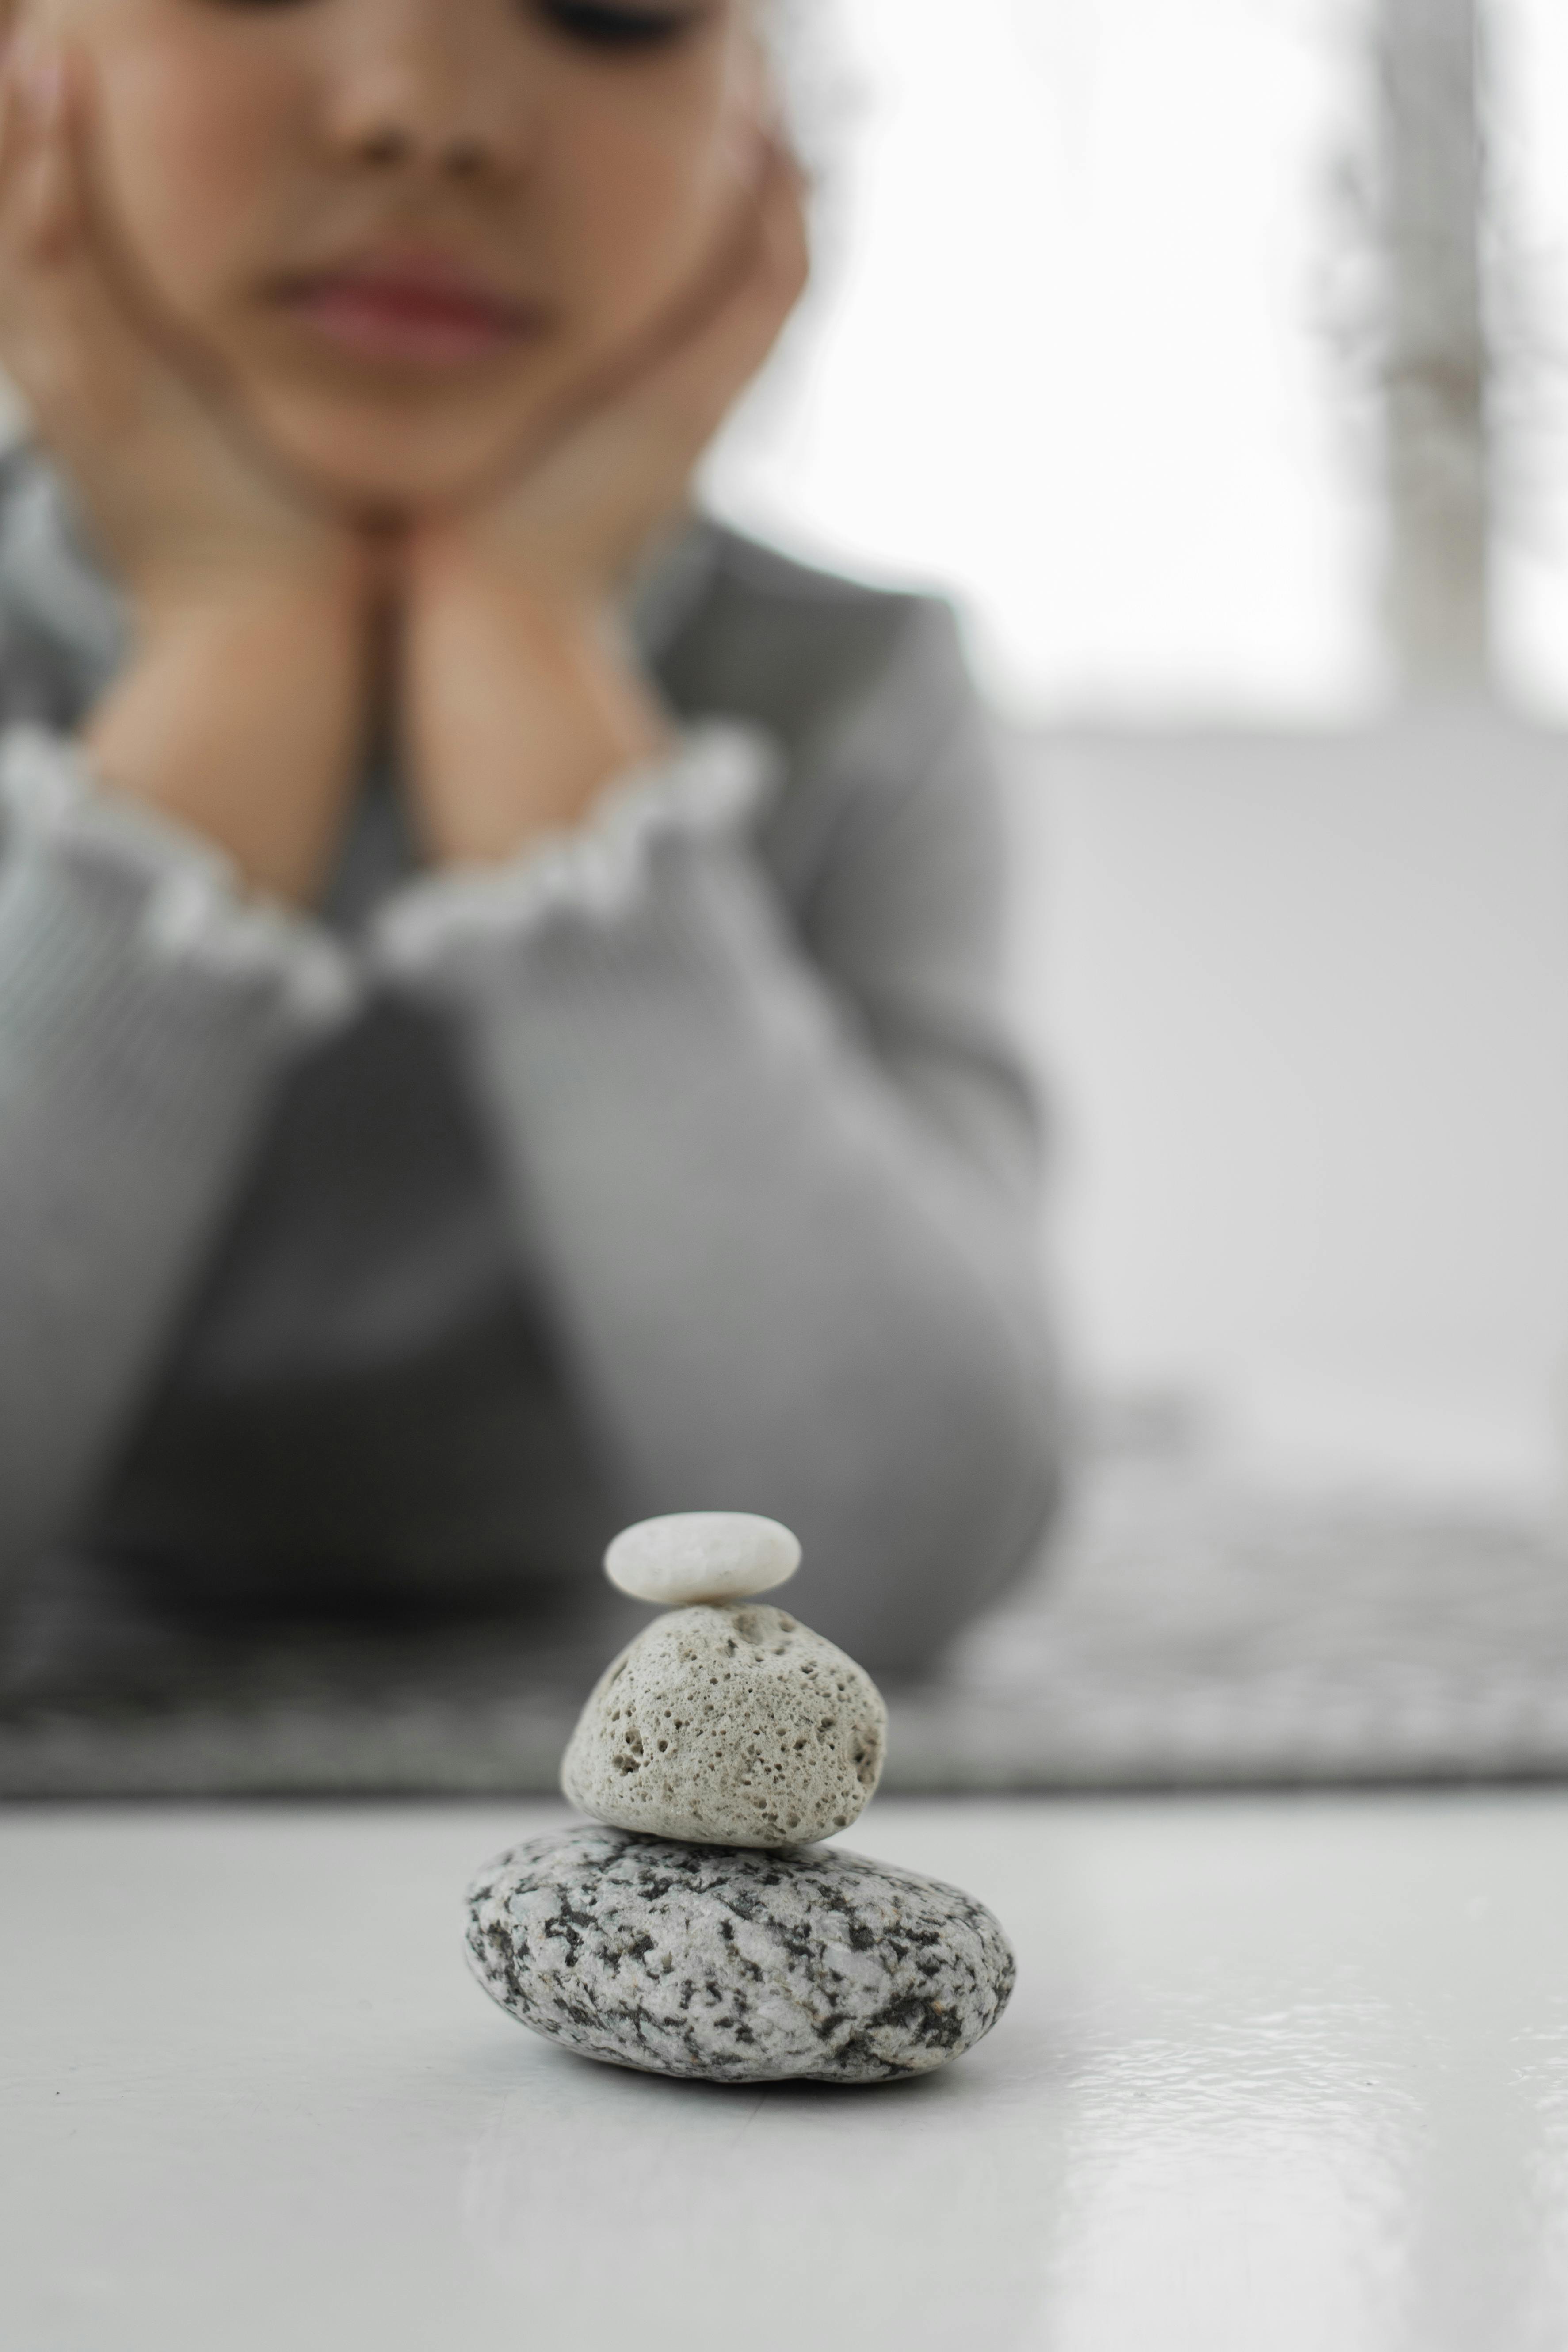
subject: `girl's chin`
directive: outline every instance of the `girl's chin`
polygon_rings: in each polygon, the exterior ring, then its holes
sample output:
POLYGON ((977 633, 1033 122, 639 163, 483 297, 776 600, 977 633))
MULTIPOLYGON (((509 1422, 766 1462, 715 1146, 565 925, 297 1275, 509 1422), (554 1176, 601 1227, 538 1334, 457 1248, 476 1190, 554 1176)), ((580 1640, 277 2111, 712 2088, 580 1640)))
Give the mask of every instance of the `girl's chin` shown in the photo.
POLYGON ((304 411, 294 404, 257 402, 251 424, 278 459, 319 499, 359 515, 390 517, 410 515, 462 503, 503 473, 519 437, 516 419, 508 417, 506 431, 431 418, 359 412, 349 415, 304 411))

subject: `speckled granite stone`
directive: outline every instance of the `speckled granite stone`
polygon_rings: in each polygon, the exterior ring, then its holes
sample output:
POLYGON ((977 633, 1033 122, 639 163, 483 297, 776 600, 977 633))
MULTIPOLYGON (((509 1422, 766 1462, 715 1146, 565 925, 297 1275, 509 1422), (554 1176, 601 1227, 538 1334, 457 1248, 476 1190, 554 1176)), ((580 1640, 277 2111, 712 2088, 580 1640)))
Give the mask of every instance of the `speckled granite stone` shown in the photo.
POLYGON ((1000 2018, 1015 1981, 1015 1958, 996 1919, 975 1900, 943 1884, 837 1848, 773 1852, 684 1844, 584 1822, 532 1840, 490 1864, 469 1887, 468 1953, 476 1975, 494 1999, 522 2023, 589 2058, 647 2072, 724 2083, 809 2079, 858 2084, 931 2072, 973 2046, 1000 2018))
POLYGON ((680 1608, 658 1618, 613 1661, 590 1696, 563 1758, 561 1784, 570 1802, 599 1821, 648 1835, 716 1844, 788 1848, 832 1836, 857 1819, 877 1786, 886 1752, 887 1709, 870 1676, 843 1652, 774 1606, 754 1602, 680 1608))

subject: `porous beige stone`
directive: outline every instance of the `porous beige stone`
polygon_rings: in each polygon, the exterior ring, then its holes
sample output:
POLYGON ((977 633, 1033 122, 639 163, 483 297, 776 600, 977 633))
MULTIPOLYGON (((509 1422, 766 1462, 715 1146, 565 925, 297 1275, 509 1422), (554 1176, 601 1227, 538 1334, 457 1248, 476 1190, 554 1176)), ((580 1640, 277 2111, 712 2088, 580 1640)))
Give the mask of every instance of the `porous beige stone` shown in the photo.
POLYGON ((570 1801, 602 1822, 658 1837, 760 1848, 802 1845, 833 1836, 857 1819, 877 1786, 886 1749, 887 1717, 882 1698, 867 1673, 838 1649, 773 1606, 746 1602, 679 1609, 655 1621, 612 1663, 588 1699, 563 1760, 562 1786, 570 1801))
POLYGON ((696 1512, 665 1516, 638 1523, 624 1530, 609 1546, 603 1563, 609 1580, 626 1594, 667 1608, 745 1599, 776 1588, 796 1573, 802 1557, 799 1540, 780 1522, 750 1513, 696 1512))

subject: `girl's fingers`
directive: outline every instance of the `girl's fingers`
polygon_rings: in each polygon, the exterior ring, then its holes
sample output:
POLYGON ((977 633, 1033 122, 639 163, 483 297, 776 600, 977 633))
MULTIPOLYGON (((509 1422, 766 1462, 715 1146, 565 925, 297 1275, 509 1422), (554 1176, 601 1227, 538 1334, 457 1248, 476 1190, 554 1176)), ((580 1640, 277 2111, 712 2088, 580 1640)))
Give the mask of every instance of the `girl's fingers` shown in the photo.
POLYGON ((668 354, 675 369, 689 359, 701 365, 703 355, 731 352, 742 357, 749 339, 775 334, 804 289, 808 267, 804 182, 793 156, 784 147, 770 142, 742 226, 712 299, 692 331, 668 354))
POLYGON ((14 45, 0 55, 0 203, 4 200, 5 190, 15 161, 18 111, 14 45))
POLYGON ((5 242, 29 257, 37 246, 46 253, 52 240, 68 228, 76 205, 68 142, 70 93, 67 62, 59 52, 21 39, 7 55, 0 82, 0 208, 5 242))
POLYGON ((742 309, 749 306, 754 329, 766 336, 763 357, 804 294, 810 277, 810 253, 806 215, 806 184, 797 164, 788 152, 777 149, 759 205, 754 268, 742 292, 742 309))
POLYGON ((767 358, 808 282, 809 258, 802 179, 792 157, 777 147, 771 155, 751 221, 748 240, 730 291, 706 323, 654 371, 646 388, 648 400, 665 411, 671 424, 707 437, 767 358))
POLYGON ((0 313, 5 360, 35 408, 37 425, 47 440, 97 419, 100 428, 125 419, 144 381, 147 359, 110 280, 95 235, 88 191, 86 145, 87 93, 81 70, 68 55, 34 49, 5 73, 5 112, 0 121, 0 313))
POLYGON ((681 501, 694 467, 740 394, 764 362, 806 281, 806 247, 802 184, 793 160, 776 150, 768 159, 745 223, 686 332, 608 396, 601 398, 517 483, 519 520, 576 517, 601 515, 618 551, 622 538, 636 541, 681 501))
POLYGON ((32 222, 38 216, 43 134, 55 111, 38 101, 48 94, 47 83, 41 93, 33 73, 37 47, 23 36, 8 47, 0 68, 0 327, 4 327, 6 362, 30 393, 37 307, 32 222))
POLYGON ((24 34, 8 40, 0 55, 0 203, 12 192, 30 143, 30 133, 36 115, 28 101, 31 69, 38 51, 36 37, 24 34))
POLYGON ((28 122, 32 149, 18 190, 22 233, 32 258, 41 263, 60 261, 77 240, 84 225, 78 88, 68 58, 57 48, 37 54, 26 70, 21 94, 28 122))

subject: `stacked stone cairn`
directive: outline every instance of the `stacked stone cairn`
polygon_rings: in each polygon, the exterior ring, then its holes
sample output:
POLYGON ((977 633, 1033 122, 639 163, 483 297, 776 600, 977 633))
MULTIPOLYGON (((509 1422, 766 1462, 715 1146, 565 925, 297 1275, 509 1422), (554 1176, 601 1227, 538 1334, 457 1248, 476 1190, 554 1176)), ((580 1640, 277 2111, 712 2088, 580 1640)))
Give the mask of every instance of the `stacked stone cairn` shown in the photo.
POLYGON ((1015 1959, 998 1921, 974 1899, 939 1882, 818 1843, 849 1827, 877 1788, 886 1748, 887 1709, 870 1676, 843 1652, 758 1597, 795 1574, 801 1549, 787 1528, 752 1515, 698 1513, 650 1520, 620 1534, 605 1555, 606 1575, 624 1592, 665 1609, 610 1664, 588 1699, 563 1760, 563 1792, 590 1819, 531 1840, 484 1869, 468 1891, 468 1953, 481 1985, 519 2021, 586 2057, 646 2072, 721 2083, 811 2079, 858 2084, 919 2075, 963 2053, 997 2022, 1013 1988, 1015 1959))

